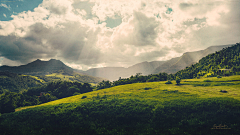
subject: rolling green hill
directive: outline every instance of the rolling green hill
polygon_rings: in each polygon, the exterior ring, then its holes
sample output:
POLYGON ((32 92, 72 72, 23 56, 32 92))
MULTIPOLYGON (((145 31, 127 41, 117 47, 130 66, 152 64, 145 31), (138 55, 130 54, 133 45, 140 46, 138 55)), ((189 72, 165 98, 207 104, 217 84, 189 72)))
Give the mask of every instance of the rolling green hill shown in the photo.
POLYGON ((238 134, 240 131, 240 95, 240 75, 220 78, 215 77, 199 79, 183 79, 180 86, 175 83, 171 84, 165 84, 166 81, 146 83, 138 83, 118 86, 106 89, 95 91, 57 100, 36 106, 25 107, 16 109, 16 113, 2 114, 0 117, 0 134, 40 134, 127 134, 166 134, 208 134, 212 135, 217 134, 221 135, 226 134, 238 134), (221 129, 214 129, 221 124, 221 129))

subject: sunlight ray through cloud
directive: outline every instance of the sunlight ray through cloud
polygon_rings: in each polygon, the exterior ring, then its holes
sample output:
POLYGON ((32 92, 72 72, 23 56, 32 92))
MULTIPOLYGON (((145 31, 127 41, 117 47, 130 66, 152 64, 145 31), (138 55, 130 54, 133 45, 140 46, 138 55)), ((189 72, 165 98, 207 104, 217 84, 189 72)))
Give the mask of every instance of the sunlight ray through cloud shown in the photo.
MULTIPOLYGON (((167 60, 180 55, 187 51, 194 51, 214 45, 230 44, 239 42, 240 29, 239 20, 240 9, 238 7, 240 3, 235 1, 227 1, 215 0, 205 1, 197 0, 189 1, 183 0, 177 1, 173 0, 169 1, 165 0, 144 1, 132 0, 128 1, 122 0, 86 0, 82 1, 76 0, 62 0, 61 2, 56 0, 45 0, 37 2, 41 4, 39 4, 30 10, 23 11, 16 14, 7 12, 10 10, 15 10, 20 7, 13 3, 0 3, 0 7, 2 11, 2 17, 8 18, 8 16, 12 18, 6 21, 0 21, 0 53, 1 57, 8 59, 9 65, 13 61, 24 64, 38 58, 45 59, 56 58, 68 63, 74 67, 85 70, 91 67, 96 67, 100 65, 107 66, 130 66, 134 63, 145 61, 167 60), (227 39, 221 39, 228 33, 227 39)), ((25 4, 30 1, 20 1, 25 4)))

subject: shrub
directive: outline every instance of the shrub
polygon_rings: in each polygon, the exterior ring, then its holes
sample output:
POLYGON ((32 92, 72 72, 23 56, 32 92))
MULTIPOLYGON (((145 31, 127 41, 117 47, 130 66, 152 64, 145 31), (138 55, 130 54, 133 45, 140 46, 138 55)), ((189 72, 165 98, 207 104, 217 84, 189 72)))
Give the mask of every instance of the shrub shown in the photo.
POLYGON ((213 82, 211 80, 207 79, 208 80, 204 80, 204 82, 213 82))
POLYGON ((82 96, 81 100, 82 99, 84 99, 88 97, 86 96, 82 96))
POLYGON ((169 80, 164 84, 171 84, 173 83, 169 80))
POLYGON ((145 87, 144 90, 148 90, 153 88, 147 87, 145 87))
POLYGON ((78 95, 82 94, 81 93, 75 92, 73 95, 73 96, 78 95))
POLYGON ((219 74, 217 77, 218 78, 222 78, 219 74))
POLYGON ((220 92, 224 93, 228 93, 227 92, 226 90, 220 90, 220 92))

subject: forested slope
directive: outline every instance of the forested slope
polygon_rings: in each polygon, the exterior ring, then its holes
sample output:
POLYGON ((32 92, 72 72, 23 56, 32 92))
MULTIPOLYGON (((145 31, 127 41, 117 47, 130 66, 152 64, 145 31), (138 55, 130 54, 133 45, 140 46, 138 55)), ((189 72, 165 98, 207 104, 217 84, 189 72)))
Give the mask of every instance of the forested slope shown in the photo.
POLYGON ((43 85, 44 81, 43 83, 42 80, 29 76, 21 75, 13 73, 7 72, 0 72, 0 94, 3 94, 1 93, 9 91, 14 92, 19 92, 25 89, 25 90, 32 87, 35 87, 43 85))
POLYGON ((175 74, 175 76, 179 76, 181 78, 192 78, 204 76, 213 76, 222 75, 239 74, 240 72, 240 43, 237 43, 237 44, 230 47, 225 48, 221 50, 202 58, 199 62, 186 68, 186 69, 179 71, 175 74))

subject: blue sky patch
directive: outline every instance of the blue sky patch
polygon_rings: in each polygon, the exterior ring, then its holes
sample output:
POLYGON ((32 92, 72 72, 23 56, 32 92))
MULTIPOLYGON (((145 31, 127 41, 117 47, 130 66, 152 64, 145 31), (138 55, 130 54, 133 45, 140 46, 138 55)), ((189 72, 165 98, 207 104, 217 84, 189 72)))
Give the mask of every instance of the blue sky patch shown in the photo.
POLYGON ((38 5, 42 3, 43 0, 15 0, 11 1, 0 1, 0 21, 7 21, 12 20, 11 15, 15 15, 24 11, 33 11, 34 8, 38 7, 38 5), (8 7, 10 8, 6 8, 6 6, 8 7))

